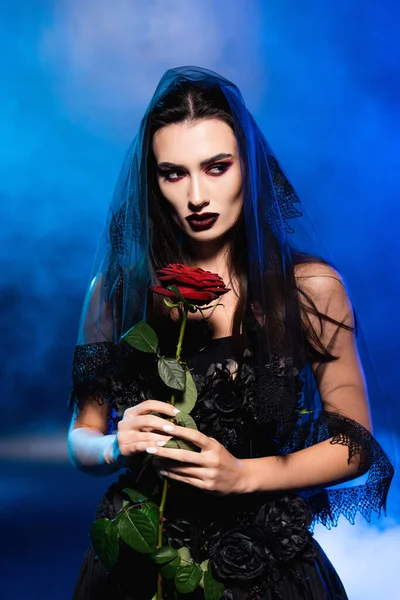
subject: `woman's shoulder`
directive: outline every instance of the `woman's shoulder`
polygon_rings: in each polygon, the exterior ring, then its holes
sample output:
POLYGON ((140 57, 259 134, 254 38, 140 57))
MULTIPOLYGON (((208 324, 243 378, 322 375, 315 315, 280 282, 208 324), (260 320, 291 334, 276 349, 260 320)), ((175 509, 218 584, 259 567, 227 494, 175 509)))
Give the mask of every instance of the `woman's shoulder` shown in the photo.
POLYGON ((301 289, 315 294, 330 293, 341 290, 343 294, 345 287, 342 277, 338 270, 325 262, 311 261, 309 262, 302 262, 294 265, 294 275, 297 287, 301 289))
POLYGON ((308 326, 311 322, 315 325, 321 324, 320 318, 325 317, 333 323, 341 323, 353 327, 355 323, 352 302, 348 293, 341 275, 337 269, 327 263, 319 262, 309 262, 295 265, 294 270, 295 280, 300 302, 301 312, 308 326))

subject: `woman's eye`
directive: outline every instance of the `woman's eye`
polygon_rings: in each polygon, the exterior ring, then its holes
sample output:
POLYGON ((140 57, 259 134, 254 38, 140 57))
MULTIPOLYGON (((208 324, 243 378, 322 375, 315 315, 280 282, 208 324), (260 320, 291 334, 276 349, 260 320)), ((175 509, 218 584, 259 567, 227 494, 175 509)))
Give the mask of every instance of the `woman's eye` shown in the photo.
POLYGON ((174 181, 180 179, 180 176, 178 175, 182 175, 183 174, 177 171, 170 171, 172 172, 162 173, 165 182, 166 181, 174 181), (175 177, 177 174, 178 176, 179 177, 175 177))
POLYGON ((214 171, 214 174, 221 174, 225 172, 228 169, 229 165, 225 163, 220 163, 218 164, 213 166, 209 171, 214 171), (218 170, 215 173, 215 169, 220 169, 218 170))
MULTIPOLYGON (((166 181, 169 182, 179 181, 186 173, 179 171, 173 171, 165 172, 162 171, 160 172, 165 182, 166 181)), ((227 163, 218 163, 208 169, 207 173, 211 173, 213 175, 221 175, 231 166, 227 163)))

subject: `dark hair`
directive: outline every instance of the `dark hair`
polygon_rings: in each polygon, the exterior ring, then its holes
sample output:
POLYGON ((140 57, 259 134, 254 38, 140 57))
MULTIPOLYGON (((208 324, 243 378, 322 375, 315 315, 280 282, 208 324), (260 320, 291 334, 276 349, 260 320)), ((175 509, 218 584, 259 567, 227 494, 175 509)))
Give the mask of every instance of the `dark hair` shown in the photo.
MULTIPOLYGON (((321 327, 324 320, 347 329, 351 328, 319 312, 313 301, 297 284, 294 274, 294 267, 301 263, 326 263, 322 259, 293 251, 291 252, 292 264, 283 266, 279 242, 271 232, 268 250, 274 265, 273 277, 266 276, 264 284, 267 298, 265 319, 268 324, 270 352, 284 352, 285 327, 290 327, 299 351, 306 341, 307 357, 302 351, 302 361, 311 359, 323 363, 335 360, 329 349, 324 346, 311 324, 310 315, 318 316, 321 327), (290 318, 289 323, 287 317, 289 312, 290 318)), ((179 84, 157 104, 149 116, 150 143, 158 129, 171 124, 214 118, 221 120, 234 129, 233 121, 228 101, 220 87, 201 87, 189 82, 179 84)), ((152 273, 170 263, 190 264, 191 258, 187 251, 181 231, 172 219, 167 203, 158 186, 155 156, 151 146, 148 153, 147 169, 149 208, 149 231, 150 265, 152 273)), ((249 295, 249 272, 246 234, 243 209, 235 225, 226 235, 228 247, 228 267, 230 275, 235 275, 239 283, 239 301, 234 314, 232 335, 234 344, 239 356, 251 337, 251 326, 245 327, 251 317, 249 305, 253 299, 249 295), (245 336, 239 335, 242 322, 245 336)), ((164 304, 158 296, 150 295, 148 306, 148 318, 150 322, 162 324, 161 329, 166 332, 169 325, 164 304)), ((165 339, 171 336, 166 333, 165 339)))
MULTIPOLYGON (((220 88, 206 89, 198 87, 190 83, 180 84, 158 104, 149 116, 150 140, 152 141, 155 133, 163 127, 175 123, 188 122, 208 118, 216 118, 226 122, 233 130, 233 122, 230 112, 228 103, 220 88)), ((149 205, 149 234, 151 267, 156 270, 163 267, 167 263, 182 262, 190 260, 181 232, 174 222, 168 209, 167 203, 159 189, 156 173, 156 161, 152 147, 149 147, 147 169, 149 205), (159 236, 160 230, 165 235, 159 236)), ((236 242, 231 247, 232 251, 237 250, 239 241, 237 237, 239 230, 244 230, 242 214, 230 235, 236 242)), ((232 264, 232 256, 230 256, 230 271, 232 264)), ((240 242, 244 241, 241 237, 240 242)))

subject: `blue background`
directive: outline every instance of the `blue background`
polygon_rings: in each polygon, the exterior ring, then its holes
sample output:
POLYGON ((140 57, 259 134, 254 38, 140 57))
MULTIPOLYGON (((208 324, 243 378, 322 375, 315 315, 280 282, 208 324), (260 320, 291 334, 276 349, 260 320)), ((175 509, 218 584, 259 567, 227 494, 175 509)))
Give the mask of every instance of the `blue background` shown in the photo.
MULTIPOLYGON (((69 423, 67 408, 71 363, 81 305, 97 242, 122 159, 161 75, 168 68, 192 63, 215 70, 236 83, 301 197, 310 216, 349 285, 378 375, 390 417, 391 440, 383 418, 378 421, 377 437, 396 452, 400 412, 397 407, 399 376, 397 344, 400 326, 397 310, 400 282, 397 263, 400 250, 399 222, 400 104, 400 47, 397 42, 399 9, 393 1, 369 2, 338 0, 249 2, 195 1, 69 0, 49 1, 0 1, 0 43, 2 47, 2 108, 0 112, 0 296, 1 334, 0 505, 2 598, 70 599, 97 501, 110 480, 80 475, 67 461, 66 434, 69 423)), ((400 538, 397 476, 389 498, 388 519, 369 525, 359 522, 353 527, 345 522, 330 532, 317 527, 316 534, 343 579, 351 600, 400 599, 396 586, 396 553, 400 538)))

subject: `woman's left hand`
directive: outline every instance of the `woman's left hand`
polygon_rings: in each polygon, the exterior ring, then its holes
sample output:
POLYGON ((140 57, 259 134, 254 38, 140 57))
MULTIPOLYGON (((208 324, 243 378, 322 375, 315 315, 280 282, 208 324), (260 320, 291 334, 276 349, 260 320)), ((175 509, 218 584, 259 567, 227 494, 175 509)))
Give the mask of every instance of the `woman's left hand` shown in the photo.
POLYGON ((174 430, 167 432, 173 436, 191 442, 200 448, 200 452, 180 449, 159 447, 150 447, 145 450, 154 456, 154 466, 161 475, 220 495, 245 493, 250 491, 245 461, 236 458, 222 445, 216 440, 207 436, 196 430, 174 425, 174 430))

